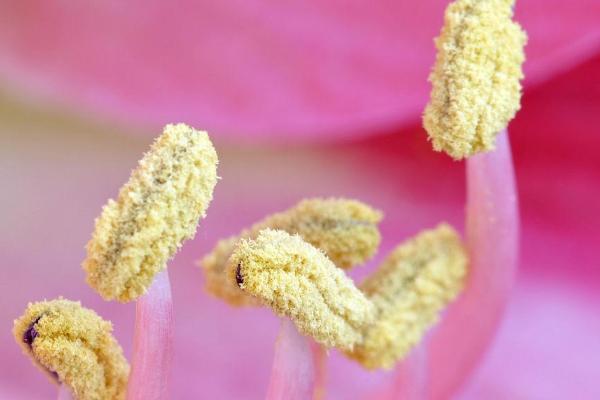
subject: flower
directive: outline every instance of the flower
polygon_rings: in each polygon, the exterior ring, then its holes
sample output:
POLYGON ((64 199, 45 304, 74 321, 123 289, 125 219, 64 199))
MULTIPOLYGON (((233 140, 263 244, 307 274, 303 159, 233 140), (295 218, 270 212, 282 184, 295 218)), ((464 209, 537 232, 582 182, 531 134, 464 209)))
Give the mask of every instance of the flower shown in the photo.
MULTIPOLYGON (((151 23, 164 7, 135 10, 143 29, 131 29, 131 9, 60 9, 46 3, 35 9, 19 4, 9 6, 2 22, 2 80, 12 83, 1 96, 1 152, 3 167, 2 255, 3 301, 0 317, 6 327, 32 297, 53 297, 59 294, 79 299, 115 323, 115 335, 131 355, 132 309, 106 305, 83 282, 79 264, 98 209, 119 187, 149 141, 128 135, 139 122, 184 119, 184 112, 217 128, 215 144, 223 161, 220 183, 203 230, 171 264, 176 309, 174 381, 174 398, 227 396, 264 397, 269 378, 272 346, 279 324, 266 310, 234 311, 198 291, 203 274, 191 264, 220 238, 236 232, 267 214, 288 207, 306 195, 341 195, 359 198, 385 211, 381 254, 418 229, 446 219, 460 228, 463 214, 462 166, 432 153, 417 119, 427 97, 426 75, 434 57, 431 39, 438 32, 444 4, 422 3, 398 3, 397 8, 346 6, 339 16, 334 5, 294 10, 282 5, 254 8, 221 8, 205 15, 205 24, 173 18, 151 23), (213 81, 233 95, 222 97, 195 76, 202 59, 174 56, 203 54, 184 30, 236 33, 234 44, 251 56, 243 65, 230 46, 212 44, 211 71, 227 76, 213 81), (252 133, 267 135, 280 143, 245 146, 241 132, 247 125, 252 133), (280 131, 311 144, 296 148, 282 142, 280 131), (121 122, 100 123, 91 110, 121 117, 121 122), (51 101, 35 103, 42 86, 55 90, 51 101), (170 64, 151 50, 158 41, 158 50, 173 51, 170 64), (78 106, 66 112, 54 108, 55 102, 78 106), (168 42, 163 32, 180 35, 181 40, 168 42), (197 107, 220 110, 194 115, 197 107), (289 76, 305 78, 310 83, 302 86, 289 76), (249 49, 265 49, 265 59, 249 49), (117 53, 109 58, 98 46, 117 53), (139 82, 154 82, 150 92, 139 82), (121 58, 133 47, 137 54, 121 58), (65 45, 84 52, 65 51, 65 45), (59 23, 66 12, 69 23, 59 23), (336 144, 314 144, 325 139, 336 144)), ((523 221, 522 267, 504 319, 489 356, 465 388, 464 397, 596 398, 595 370, 600 353, 594 333, 600 328, 597 313, 599 279, 593 250, 600 216, 597 185, 600 144, 593 129, 599 122, 594 106, 598 103, 598 16, 583 2, 555 2, 519 2, 516 16, 530 35, 522 111, 510 126, 523 221), (565 369, 571 370, 574 380, 563 380, 565 369)), ((0 367, 0 396, 14 399, 49 396, 52 390, 5 337, 0 346, 6 361, 0 367), (31 385, 17 384, 25 375, 31 385)), ((342 397, 370 392, 389 376, 366 373, 333 353, 329 371, 329 392, 342 397)))

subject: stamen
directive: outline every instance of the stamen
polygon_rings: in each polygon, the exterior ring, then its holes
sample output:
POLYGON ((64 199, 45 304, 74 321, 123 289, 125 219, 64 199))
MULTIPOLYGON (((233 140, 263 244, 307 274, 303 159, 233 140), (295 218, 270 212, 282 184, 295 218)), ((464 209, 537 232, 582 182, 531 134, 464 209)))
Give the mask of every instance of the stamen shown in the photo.
POLYGON ((124 399, 129 371, 129 366, 119 345, 112 335, 112 324, 104 320, 93 311, 82 307, 79 302, 59 299, 29 304, 23 316, 16 320, 13 331, 16 340, 25 353, 29 355, 37 366, 50 376, 53 382, 61 382, 68 385, 76 398, 85 399, 124 399))
POLYGON ((459 159, 494 148, 496 134, 504 129, 520 107, 521 88, 520 81, 523 77, 522 64, 525 58, 523 48, 526 42, 526 34, 517 23, 512 20, 514 0, 457 0, 448 6, 445 16, 445 24, 435 43, 438 51, 435 65, 429 79, 432 84, 431 99, 425 110, 423 122, 436 151, 444 151, 455 159, 459 159))
POLYGON ((258 306, 257 300, 246 294, 228 280, 224 273, 227 261, 240 238, 255 238, 261 230, 269 228, 282 230, 292 234, 298 234, 307 242, 323 251, 337 267, 347 269, 363 263, 372 257, 378 248, 381 238, 377 225, 382 220, 382 213, 359 201, 333 198, 325 199, 316 198, 302 201, 292 208, 282 212, 271 215, 234 237, 219 241, 211 253, 204 257, 200 264, 205 271, 207 291, 235 306, 258 306))
POLYGON ((260 232, 256 240, 246 239, 241 240, 231 256, 226 272, 231 282, 235 282, 236 271, 238 266, 244 279, 240 287, 245 291, 273 309, 278 315, 289 317, 296 325, 299 331, 314 338, 318 342, 328 347, 333 346, 348 350, 361 340, 362 329, 373 320, 374 307, 354 285, 351 279, 319 250, 304 241, 297 235, 293 236, 283 231, 266 229, 260 232))
POLYGON ((436 322, 439 314, 449 302, 455 298, 463 286, 467 268, 467 255, 458 234, 448 225, 440 224, 437 228, 423 232, 397 247, 387 258, 375 273, 364 281, 360 287, 376 308, 376 318, 374 323, 365 327, 363 341, 355 347, 353 351, 347 352, 348 356, 358 361, 367 369, 391 368, 409 352, 414 346, 420 342, 428 328, 436 322))
POLYGON ((151 149, 141 160, 137 169, 133 171, 129 180, 121 189, 117 201, 110 200, 97 220, 93 236, 87 246, 87 259, 82 263, 87 275, 87 282, 103 297, 108 300, 116 299, 122 302, 130 301, 145 293, 157 273, 166 268, 166 263, 175 253, 184 241, 194 236, 199 219, 204 216, 210 202, 217 179, 216 170, 218 161, 216 152, 206 132, 197 131, 184 124, 166 125, 162 135, 156 140, 151 149))

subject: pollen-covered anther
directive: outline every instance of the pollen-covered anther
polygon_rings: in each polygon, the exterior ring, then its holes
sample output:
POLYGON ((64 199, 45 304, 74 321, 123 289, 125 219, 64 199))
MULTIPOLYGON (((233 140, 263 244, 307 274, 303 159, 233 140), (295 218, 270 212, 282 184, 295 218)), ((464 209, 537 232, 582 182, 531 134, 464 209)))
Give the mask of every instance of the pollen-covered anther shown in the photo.
POLYGON ((525 58, 524 49, 526 34, 517 23, 512 20, 514 0, 456 0, 448 6, 445 15, 445 22, 440 35, 436 40, 437 56, 435 65, 429 79, 432 84, 431 99, 424 112, 423 122, 436 151, 444 151, 456 160, 494 148, 496 135, 504 129, 520 108, 521 86, 520 81, 523 77, 522 64, 525 58))
POLYGON ((292 234, 298 234, 307 242, 323 251, 337 267, 347 269, 365 262, 375 254, 381 240, 378 224, 382 218, 382 213, 359 201, 340 198, 315 198, 302 201, 290 209, 269 216, 233 237, 219 241, 211 253, 204 257, 200 264, 205 272, 207 291, 235 306, 243 305, 247 306, 258 305, 257 299, 242 291, 226 277, 224 272, 228 259, 240 238, 255 238, 261 230, 268 228, 282 230, 292 234))
POLYGON ((458 234, 448 225, 440 224, 437 228, 423 232, 397 247, 384 261, 374 274, 366 279, 359 287, 377 309, 375 322, 365 327, 362 342, 345 354, 358 361, 367 369, 390 369, 420 342, 426 332, 438 319, 439 314, 458 294, 462 289, 467 271, 467 257, 465 249, 458 234))
POLYGON ((229 260, 226 273, 229 280, 245 291, 273 309, 277 315, 288 317, 294 322, 300 332, 312 337, 318 342, 328 347, 336 347, 348 350, 361 340, 363 328, 372 321, 374 309, 372 304, 355 286, 351 279, 318 249, 302 240, 299 235, 291 235, 284 231, 267 229, 260 232, 256 239, 241 239, 229 260))
POLYGON ((158 138, 133 172, 128 182, 121 188, 117 201, 109 200, 96 222, 92 238, 87 245, 87 257, 82 264, 87 274, 87 282, 103 297, 108 300, 116 299, 122 302, 130 301, 145 293, 156 274, 164 269, 168 260, 173 256, 184 241, 194 236, 199 219, 204 216, 210 202, 217 179, 217 154, 206 132, 198 131, 184 124, 166 125, 162 135, 158 138))
POLYGON ((112 324, 104 320, 93 311, 82 307, 79 302, 58 299, 29 304, 23 316, 15 320, 13 332, 15 339, 25 353, 31 357, 34 363, 44 371, 54 383, 58 381, 68 386, 77 400, 102 400, 125 399, 129 368, 120 346, 112 335, 112 324))

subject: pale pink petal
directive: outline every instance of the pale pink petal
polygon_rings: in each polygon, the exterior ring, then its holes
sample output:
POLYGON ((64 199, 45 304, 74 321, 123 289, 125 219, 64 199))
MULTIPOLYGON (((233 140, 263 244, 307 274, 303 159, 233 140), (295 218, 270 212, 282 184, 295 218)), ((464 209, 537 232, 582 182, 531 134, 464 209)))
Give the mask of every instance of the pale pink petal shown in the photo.
POLYGON ((169 385, 173 347, 172 342, 173 338, 172 307, 171 292, 168 271, 166 269, 155 277, 154 281, 147 293, 138 299, 136 305, 136 317, 132 363, 132 368, 128 385, 127 400, 165 400, 170 398, 169 391, 169 385))
POLYGON ((564 280, 544 279, 534 273, 520 276, 509 302, 506 315, 501 324, 497 336, 483 364, 477 370, 460 396, 460 400, 498 400, 511 399, 526 400, 531 399, 560 400, 564 399, 593 400, 600 399, 600 382, 597 377, 600 364, 600 341, 597 336, 600 331, 600 301, 597 288, 590 288, 564 280))
POLYGON ((293 323, 285 317, 281 323, 281 329, 276 344, 271 377, 267 395, 267 400, 304 400, 313 398, 315 391, 315 369, 311 347, 309 339, 299 333, 293 323))
POLYGON ((469 158, 467 162, 467 243, 470 259, 470 268, 467 286, 457 302, 450 307, 439 327, 433 332, 429 346, 430 398, 440 399, 449 397, 464 380, 480 359, 494 335, 500 318, 507 302, 514 279, 517 265, 519 234, 517 196, 508 133, 502 132, 498 137, 496 150, 469 158))

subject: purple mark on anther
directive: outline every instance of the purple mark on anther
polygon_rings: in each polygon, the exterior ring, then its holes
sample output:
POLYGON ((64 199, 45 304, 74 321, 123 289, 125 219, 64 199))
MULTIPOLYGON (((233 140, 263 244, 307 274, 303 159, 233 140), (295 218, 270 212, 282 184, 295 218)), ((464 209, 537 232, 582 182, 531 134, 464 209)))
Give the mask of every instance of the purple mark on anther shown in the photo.
POLYGON ((236 271, 236 281, 238 285, 239 286, 244 283, 244 280, 242 275, 241 274, 241 264, 238 264, 236 271))
POLYGON ((30 324, 30 325, 23 335, 23 341, 31 347, 33 343, 33 342, 38 335, 38 333, 36 329, 35 328, 35 324, 40 320, 41 316, 40 316, 30 324))
MULTIPOLYGON (((29 326, 23 335, 23 340, 31 349, 34 341, 39 334, 35 327, 36 324, 38 323, 42 316, 37 317, 29 326)), ((51 370, 47 370, 50 375, 60 384, 61 381, 57 372, 51 370)))
POLYGON ((60 383, 62 382, 59 377, 58 373, 54 371, 49 371, 49 372, 56 381, 56 382, 60 383))

